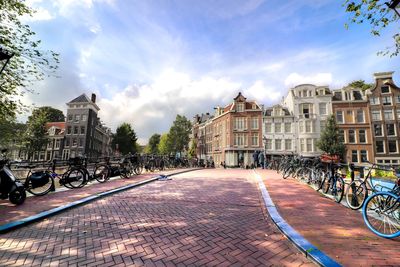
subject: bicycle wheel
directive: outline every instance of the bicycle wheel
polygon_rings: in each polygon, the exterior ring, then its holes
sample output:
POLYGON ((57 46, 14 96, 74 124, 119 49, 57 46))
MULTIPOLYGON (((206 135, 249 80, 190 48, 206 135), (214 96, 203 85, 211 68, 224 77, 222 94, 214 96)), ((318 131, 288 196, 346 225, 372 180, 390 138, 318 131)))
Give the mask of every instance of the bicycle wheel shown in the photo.
POLYGON ((30 193, 36 196, 42 196, 48 194, 54 187, 54 179, 49 173, 45 173, 43 177, 38 181, 36 181, 29 176, 26 180, 25 185, 26 190, 30 193))
POLYGON ((287 179, 290 175, 291 169, 289 166, 288 168, 284 169, 282 173, 283 179, 287 179))
POLYGON ((347 204, 351 209, 356 210, 360 209, 363 206, 364 202, 368 196, 368 191, 365 183, 361 180, 355 180, 347 187, 346 192, 346 200, 347 204))
POLYGON ((377 235, 386 238, 394 238, 400 236, 400 198, 399 196, 389 192, 380 192, 370 196, 365 202, 362 210, 363 216, 364 221, 370 230, 377 235))
POLYGON ((66 182, 74 188, 78 188, 82 187, 86 184, 86 180, 87 180, 84 172, 80 169, 71 169, 66 176, 66 182))
POLYGON ((101 183, 103 183, 109 180, 110 175, 110 171, 107 165, 98 165, 94 170, 93 175, 96 180, 101 183))
POLYGON ((323 193, 327 194, 331 186, 331 182, 332 178, 331 180, 330 174, 326 174, 322 182, 322 184, 321 188, 323 193))
POLYGON ((134 167, 134 171, 136 175, 140 175, 143 171, 143 167, 142 163, 136 163, 138 164, 134 167))
POLYGON ((332 189, 332 194, 336 202, 338 203, 342 200, 344 193, 344 181, 342 177, 337 177, 334 185, 332 189))

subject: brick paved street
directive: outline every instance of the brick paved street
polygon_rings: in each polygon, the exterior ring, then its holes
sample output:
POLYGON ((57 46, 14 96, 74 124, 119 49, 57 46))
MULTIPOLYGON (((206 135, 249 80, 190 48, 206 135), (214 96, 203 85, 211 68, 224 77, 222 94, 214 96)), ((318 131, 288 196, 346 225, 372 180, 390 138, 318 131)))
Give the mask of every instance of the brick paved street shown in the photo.
POLYGON ((289 243, 265 214, 259 198, 260 194, 251 171, 241 170, 203 170, 172 177, 173 180, 155 182, 111 196, 71 210, 45 220, 0 236, 0 266, 7 266, 85 266, 112 266, 137 265, 160 266, 170 265, 217 266, 255 266, 260 265, 303 266, 314 265, 289 243))
POLYGON ((329 256, 345 266, 400 266, 400 256, 399 251, 400 243, 400 239, 390 240, 379 237, 373 234, 365 225, 360 212, 352 210, 334 202, 333 200, 323 197, 316 191, 304 184, 292 179, 282 179, 282 176, 274 171, 260 169, 256 171, 261 175, 273 201, 282 217, 294 228, 310 242, 329 256))

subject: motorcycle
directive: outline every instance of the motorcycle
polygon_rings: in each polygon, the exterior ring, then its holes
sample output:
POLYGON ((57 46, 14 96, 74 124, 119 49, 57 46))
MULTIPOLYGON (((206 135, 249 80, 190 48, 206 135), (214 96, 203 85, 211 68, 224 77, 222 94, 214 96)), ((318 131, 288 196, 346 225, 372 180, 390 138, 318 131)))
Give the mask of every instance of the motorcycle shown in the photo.
POLYGON ((0 160, 0 199, 5 199, 9 198, 9 201, 14 204, 19 205, 23 203, 26 199, 26 195, 25 188, 23 184, 17 180, 7 165, 9 160, 4 157, 4 154, 8 151, 5 149, 1 150, 2 157, 0 160))

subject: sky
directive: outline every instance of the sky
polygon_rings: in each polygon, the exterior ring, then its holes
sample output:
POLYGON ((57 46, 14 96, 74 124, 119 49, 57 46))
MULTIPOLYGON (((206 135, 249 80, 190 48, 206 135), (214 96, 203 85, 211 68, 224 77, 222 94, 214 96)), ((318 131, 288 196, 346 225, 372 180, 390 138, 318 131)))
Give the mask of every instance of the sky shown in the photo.
MULTIPOLYGON (((214 112, 214 107, 228 105, 240 91, 248 99, 267 106, 279 103, 291 87, 304 83, 327 85, 332 89, 337 89, 354 80, 362 79, 373 83, 373 72, 395 71, 394 80, 400 85, 399 57, 377 56, 378 51, 392 45, 391 37, 398 28, 390 27, 383 31, 380 37, 371 36, 369 25, 351 24, 348 30, 344 26, 350 15, 346 13, 341 1, 335 0, 97 0, 26 0, 37 11, 34 16, 22 18, 37 33, 36 37, 42 40, 43 48, 60 53, 60 63, 57 77, 50 77, 33 85, 34 94, 26 93, 22 100, 25 104, 37 106, 50 105, 66 112, 66 103, 83 93, 97 95, 97 103, 100 108, 99 115, 104 124, 114 130, 125 121, 133 126, 141 144, 145 144, 152 133, 166 133, 178 113, 190 119, 197 113, 214 112)), ((24 120, 30 114, 20 114, 20 120, 24 120)))

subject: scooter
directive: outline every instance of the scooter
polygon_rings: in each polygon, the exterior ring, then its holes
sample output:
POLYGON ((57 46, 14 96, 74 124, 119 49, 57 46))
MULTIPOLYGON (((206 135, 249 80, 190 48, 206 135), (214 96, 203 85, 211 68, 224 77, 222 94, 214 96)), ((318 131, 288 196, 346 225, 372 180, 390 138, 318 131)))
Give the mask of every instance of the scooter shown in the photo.
POLYGON ((5 199, 9 198, 10 202, 14 204, 19 205, 24 202, 26 198, 26 194, 25 189, 23 184, 17 180, 7 165, 9 161, 4 156, 7 151, 5 148, 1 152, 2 157, 0 160, 0 199, 5 199))

